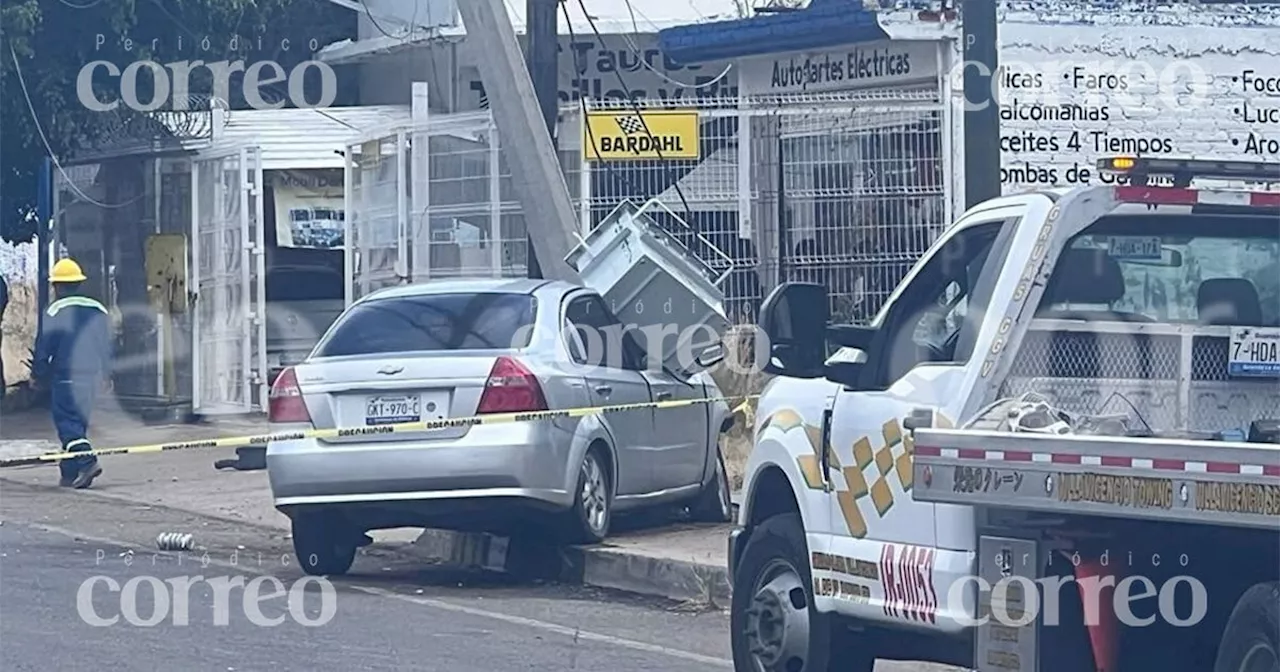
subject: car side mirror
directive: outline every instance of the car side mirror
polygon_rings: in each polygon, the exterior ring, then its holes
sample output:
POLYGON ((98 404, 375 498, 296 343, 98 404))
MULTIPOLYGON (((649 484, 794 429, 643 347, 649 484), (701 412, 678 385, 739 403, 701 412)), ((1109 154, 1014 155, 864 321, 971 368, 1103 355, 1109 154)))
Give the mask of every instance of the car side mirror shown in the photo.
POLYGON ((760 311, 759 326, 768 339, 769 351, 764 368, 765 373, 798 378, 818 378, 824 376, 824 364, 826 357, 826 335, 829 310, 827 291, 824 286, 812 283, 789 282, 776 287, 764 301, 760 311))

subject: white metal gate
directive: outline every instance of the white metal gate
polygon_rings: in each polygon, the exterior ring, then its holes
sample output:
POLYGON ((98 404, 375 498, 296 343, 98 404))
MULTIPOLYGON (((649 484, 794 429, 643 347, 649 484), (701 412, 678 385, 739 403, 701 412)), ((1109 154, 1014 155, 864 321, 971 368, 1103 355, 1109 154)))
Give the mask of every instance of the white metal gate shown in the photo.
POLYGON ((405 187, 408 176, 408 147, 405 131, 397 130, 385 135, 381 134, 347 147, 344 182, 347 269, 349 274, 347 286, 348 302, 383 287, 399 284, 409 277, 407 245, 407 222, 411 204, 405 187))
POLYGON ((516 196, 498 131, 489 112, 437 115, 410 124, 372 132, 347 146, 346 179, 348 302, 383 287, 440 278, 475 277, 524 277, 527 273, 527 239, 522 207, 516 196))
POLYGON ((267 396, 265 326, 265 279, 263 194, 261 160, 257 148, 244 148, 200 157, 192 162, 192 267, 194 274, 193 364, 193 408, 198 414, 244 414, 264 407, 267 396))

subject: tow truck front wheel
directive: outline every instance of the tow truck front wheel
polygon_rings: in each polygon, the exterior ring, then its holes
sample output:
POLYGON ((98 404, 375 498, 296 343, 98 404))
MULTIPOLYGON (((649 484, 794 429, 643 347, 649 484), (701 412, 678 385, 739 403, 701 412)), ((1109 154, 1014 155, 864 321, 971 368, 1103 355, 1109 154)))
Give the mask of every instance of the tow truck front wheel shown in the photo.
POLYGON ((814 609, 811 573, 809 569, 807 547, 800 517, 794 513, 771 517, 753 530, 741 558, 734 581, 731 616, 733 658, 735 670, 757 672, 830 672, 835 661, 841 670, 852 672, 871 672, 875 658, 865 651, 852 652, 853 633, 833 639, 832 617, 814 609), (833 656, 833 645, 840 645, 841 654, 833 656))
POLYGON ((1280 583, 1258 584, 1247 590, 1237 603, 1231 615, 1225 630, 1214 668, 1215 672, 1280 672, 1280 583))

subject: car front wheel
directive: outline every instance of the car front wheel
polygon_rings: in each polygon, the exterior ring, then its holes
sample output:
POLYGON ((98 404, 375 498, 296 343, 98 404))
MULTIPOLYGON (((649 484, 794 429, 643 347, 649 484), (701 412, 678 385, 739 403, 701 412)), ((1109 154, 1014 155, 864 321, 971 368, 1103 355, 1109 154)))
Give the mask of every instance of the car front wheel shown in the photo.
POLYGON ((731 635, 734 669, 755 672, 829 672, 834 668, 847 672, 872 672, 875 660, 874 654, 857 646, 861 644, 852 633, 836 630, 832 617, 815 609, 806 542, 800 515, 792 513, 770 517, 752 531, 734 577, 731 613, 731 635))

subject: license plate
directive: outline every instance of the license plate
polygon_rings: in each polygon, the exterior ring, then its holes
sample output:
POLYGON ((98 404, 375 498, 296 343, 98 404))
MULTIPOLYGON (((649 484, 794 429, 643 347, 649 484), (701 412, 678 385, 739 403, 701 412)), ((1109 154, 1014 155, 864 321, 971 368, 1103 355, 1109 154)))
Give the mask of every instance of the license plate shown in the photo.
POLYGON ((1162 238, 1158 237, 1132 236, 1112 236, 1108 242, 1108 253, 1112 258, 1130 260, 1163 260, 1162 238))
POLYGON ((417 395, 371 396, 366 403, 366 426, 416 422, 421 420, 422 406, 421 397, 417 395))
POLYGON ((1228 374, 1232 376, 1267 377, 1280 377, 1280 329, 1261 329, 1250 327, 1232 327, 1229 348, 1228 374))

